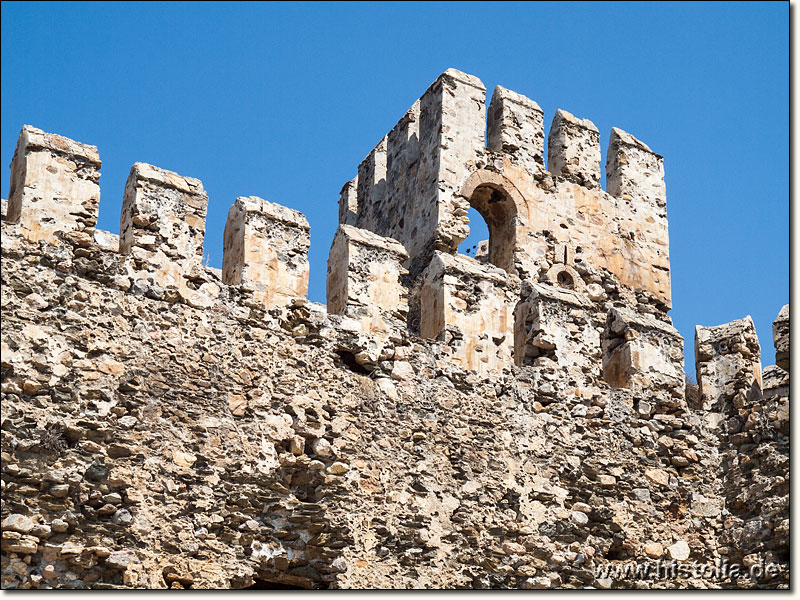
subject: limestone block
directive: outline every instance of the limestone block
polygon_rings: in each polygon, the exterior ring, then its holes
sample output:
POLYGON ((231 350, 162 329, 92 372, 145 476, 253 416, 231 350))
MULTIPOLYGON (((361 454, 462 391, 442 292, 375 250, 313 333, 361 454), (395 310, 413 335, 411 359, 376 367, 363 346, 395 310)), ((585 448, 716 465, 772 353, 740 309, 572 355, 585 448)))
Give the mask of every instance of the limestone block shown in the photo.
POLYGON ((783 369, 789 371, 790 334, 789 305, 783 306, 773 324, 773 337, 776 354, 776 364, 783 369))
POLYGON ((601 342, 603 353, 603 377, 610 386, 616 388, 627 388, 637 392, 641 391, 670 390, 675 397, 683 399, 685 383, 683 365, 683 339, 672 325, 659 320, 651 315, 620 308, 613 308, 609 311, 601 342))
POLYGON ((358 210, 358 199, 357 195, 358 177, 345 183, 340 193, 339 206, 339 224, 355 225, 357 220, 358 210))
POLYGON ((514 359, 517 366, 532 366, 540 357, 546 357, 556 362, 565 373, 564 377, 577 381, 582 385, 590 385, 600 374, 600 337, 596 326, 597 316, 593 305, 584 294, 544 283, 536 283, 528 281, 523 284, 522 295, 524 299, 517 304, 514 315, 514 359))
POLYGON ((333 241, 328 261, 327 290, 328 313, 345 315, 359 321, 361 333, 369 333, 382 337, 405 330, 408 310, 407 290, 402 282, 402 277, 408 272, 402 266, 408 255, 403 246, 394 240, 352 226, 340 224, 333 241))
POLYGON ((738 394, 746 398, 760 393, 761 377, 760 348, 753 321, 749 315, 747 317, 714 327, 697 326, 695 332, 695 353, 697 380, 700 389, 702 408, 720 410, 734 402, 738 394))
POLYGON ((119 235, 115 234, 99 229, 95 229, 93 239, 94 245, 104 250, 112 252, 119 252, 119 235))
POLYGON ((645 144, 626 132, 616 127, 611 129, 606 165, 608 194, 630 202, 643 201, 663 210, 666 206, 666 193, 664 180, 663 157, 655 153, 645 144))
MULTIPOLYGON (((84 144, 25 125, 21 130, 11 167, 11 177, 6 221, 19 224, 22 235, 30 241, 44 241, 49 244, 60 244, 58 233, 81 232, 93 229, 97 222, 100 194, 99 182, 101 162, 96 147, 84 144)), ((92 231, 87 231, 90 240, 92 231)))
POLYGON ((245 282, 253 288, 258 299, 269 307, 285 306, 292 298, 305 298, 308 288, 309 264, 307 256, 310 242, 308 221, 303 214, 292 209, 253 196, 237 198, 229 212, 224 232, 222 280, 226 284, 235 285, 245 282))
POLYGON ((443 341, 452 348, 452 359, 465 368, 482 373, 510 366, 512 357, 512 318, 516 298, 507 274, 503 270, 491 265, 482 264, 468 257, 436 252, 424 274, 420 300, 421 317, 420 324, 421 337, 443 341))
POLYGON ((494 91, 487 115, 487 148, 493 151, 502 152, 511 158, 525 169, 531 177, 540 176, 544 168, 544 137, 543 112, 537 103, 522 95, 497 85, 494 91))
POLYGON ((555 176, 559 176, 588 188, 598 188, 601 175, 600 165, 601 155, 598 129, 590 120, 576 118, 569 112, 559 109, 555 115, 548 135, 548 170, 555 176))
POLYGON ((131 254, 136 263, 136 269, 162 287, 175 286, 184 297, 191 291, 186 284, 186 277, 193 268, 201 265, 208 198, 200 180, 183 176, 145 163, 135 163, 131 169, 125 188, 120 223, 119 250, 121 254, 131 254))

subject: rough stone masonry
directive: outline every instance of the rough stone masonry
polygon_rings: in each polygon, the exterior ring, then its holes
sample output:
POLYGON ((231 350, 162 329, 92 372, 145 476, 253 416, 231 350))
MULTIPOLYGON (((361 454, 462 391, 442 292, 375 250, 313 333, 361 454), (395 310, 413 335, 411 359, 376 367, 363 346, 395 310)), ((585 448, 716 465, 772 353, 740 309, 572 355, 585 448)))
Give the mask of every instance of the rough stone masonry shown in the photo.
POLYGON ((535 101, 498 86, 487 109, 485 89, 479 78, 451 69, 442 74, 366 157, 340 192, 339 227, 329 253, 327 306, 307 301, 309 225, 302 213, 255 197, 236 198, 227 218, 222 271, 202 265, 207 197, 200 180, 136 162, 125 190, 119 236, 96 229, 101 161, 97 148, 25 126, 19 138, 2 225, 2 547, 0 574, 3 589, 238 588, 787 588, 789 584, 789 307, 782 307, 774 326, 776 365, 765 367, 751 318, 696 330, 697 387, 684 381, 683 340, 671 323, 670 269, 663 159, 631 134, 612 128, 602 190, 600 133, 591 121, 560 109, 553 118, 545 157, 544 113, 535 101), (468 232, 470 206, 485 218, 491 234, 478 259, 455 254, 468 232))

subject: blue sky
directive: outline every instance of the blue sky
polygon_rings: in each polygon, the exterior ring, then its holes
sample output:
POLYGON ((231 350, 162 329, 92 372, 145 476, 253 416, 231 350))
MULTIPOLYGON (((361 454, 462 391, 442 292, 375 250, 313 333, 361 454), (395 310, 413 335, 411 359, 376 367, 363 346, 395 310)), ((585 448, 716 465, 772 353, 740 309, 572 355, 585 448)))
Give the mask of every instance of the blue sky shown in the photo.
MULTIPOLYGON (((558 107, 592 120, 600 130, 604 151, 612 125, 629 131, 665 157, 670 232, 674 323, 687 342, 686 367, 692 373, 694 325, 715 325, 751 314, 757 326, 765 365, 775 362, 770 325, 789 296, 789 3, 779 2, 737 3, 321 3, 44 3, 2 2, 0 159, 9 166, 21 125, 28 124, 98 146, 102 162, 100 227, 117 233, 123 188, 131 165, 138 160, 201 179, 210 197, 205 248, 212 266, 221 266, 223 230, 228 209, 238 195, 257 195, 305 212, 312 227, 310 299, 324 303, 327 253, 337 224, 338 191, 356 172, 358 163, 442 71, 451 66, 480 77, 490 92, 498 84, 531 97, 543 107, 547 127, 558 107)), ((7 198, 10 171, 3 167, 0 191, 7 198)))

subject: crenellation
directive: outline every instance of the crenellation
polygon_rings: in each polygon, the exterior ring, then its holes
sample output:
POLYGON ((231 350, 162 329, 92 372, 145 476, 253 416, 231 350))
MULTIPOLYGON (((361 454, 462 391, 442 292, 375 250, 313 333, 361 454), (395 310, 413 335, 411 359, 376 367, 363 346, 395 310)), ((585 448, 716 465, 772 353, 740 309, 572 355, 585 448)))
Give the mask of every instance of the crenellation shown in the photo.
POLYGON ((145 163, 135 163, 132 167, 125 187, 120 222, 119 253, 133 257, 135 278, 148 278, 161 287, 176 289, 179 296, 189 296, 192 290, 188 283, 192 270, 201 265, 208 198, 200 180, 183 176, 145 163))
POLYGON ((602 365, 604 380, 614 388, 626 388, 639 392, 669 390, 671 398, 661 401, 661 407, 673 409, 684 409, 685 381, 683 359, 683 339, 674 327, 646 313, 638 313, 626 308, 616 307, 609 311, 601 342, 603 352, 602 365))
POLYGON ((11 167, 23 189, 17 221, 2 220, 3 541, 0 574, 3 588, 236 588, 280 585, 320 588, 788 587, 789 578, 789 307, 782 307, 773 328, 777 364, 763 370, 752 318, 697 329, 695 343, 699 399, 683 378, 683 341, 670 320, 670 274, 662 159, 633 137, 615 128, 609 150, 609 193, 596 186, 594 126, 560 112, 550 133, 564 143, 557 173, 543 170, 541 109, 523 96, 499 87, 485 116, 485 89, 475 77, 448 69, 411 108, 340 192, 339 223, 328 257, 327 306, 308 300, 310 226, 303 213, 253 196, 235 198, 225 226, 222 270, 202 265, 207 196, 200 181, 141 163, 134 164, 125 190, 120 236, 95 228, 100 163, 94 148, 27 128, 11 167), (688 565, 693 561, 770 565, 774 571, 752 580, 732 575, 649 580, 601 577, 602 567, 662 558, 688 565), (455 254, 457 243, 467 232, 470 205, 486 220, 490 233, 473 258, 455 254))
POLYGON ((468 207, 459 193, 462 183, 483 159, 485 148, 486 115, 485 108, 485 87, 478 78, 454 69, 447 69, 421 98, 420 132, 423 162, 418 179, 418 196, 423 199, 427 198, 435 209, 432 213, 436 227, 435 237, 432 241, 435 249, 453 253, 469 232, 467 215, 468 207))
POLYGON ((309 225, 305 216, 298 211, 253 196, 237 198, 230 208, 224 232, 222 282, 228 285, 238 285, 243 283, 253 288, 255 297, 269 308, 284 306, 293 299, 306 297, 308 288, 309 266, 307 255, 310 244, 309 225))
POLYGON ((90 241, 98 216, 100 196, 99 180, 101 163, 97 148, 26 125, 21 130, 11 167, 11 177, 6 220, 18 224, 27 240, 58 244, 62 234, 83 237, 90 241))
POLYGON ((408 290, 402 283, 407 271, 402 265, 409 258, 405 248, 397 241, 377 235, 366 230, 342 224, 337 230, 331 248, 328 261, 327 288, 327 309, 329 314, 345 315, 358 321, 361 334, 370 334, 382 338, 393 337, 397 339, 406 331, 406 319, 408 312, 408 290))
POLYGON ((752 318, 748 316, 722 325, 710 327, 696 326, 695 335, 695 359, 701 406, 705 410, 724 410, 728 407, 743 403, 755 395, 760 395, 761 385, 761 372, 760 347, 752 318))
POLYGON ((384 213, 386 222, 392 224, 386 228, 386 235, 398 239, 411 240, 419 234, 419 226, 423 223, 420 219, 419 212, 422 208, 417 201, 418 172, 420 160, 420 100, 417 100, 389 133, 387 139, 387 185, 386 204, 379 209, 384 213))
POLYGON ((559 109, 554 116, 548 136, 548 171, 556 176, 591 189, 599 188, 601 175, 600 165, 601 161, 600 134, 596 126, 589 120, 575 117, 567 111, 559 109))
POLYGON ((515 308, 514 325, 514 359, 517 366, 557 369, 560 376, 583 386, 592 386, 598 383, 601 374, 598 366, 600 357, 600 336, 599 331, 602 315, 585 294, 572 289, 550 284, 528 281, 523 284, 522 299, 515 308))
POLYGON ((494 91, 487 113, 487 150, 503 153, 518 164, 533 178, 541 179, 545 170, 544 157, 544 113, 536 102, 522 95, 497 85, 494 91))
POLYGON ((607 193, 628 203, 646 205, 652 208, 659 217, 666 219, 666 194, 664 180, 663 157, 655 153, 645 144, 623 130, 614 127, 611 131, 606 161, 607 193))
POLYGON ((436 251, 424 274, 420 298, 420 335, 424 338, 441 340, 452 352, 451 360, 464 368, 483 373, 510 368, 512 362, 513 340, 513 313, 518 293, 513 282, 503 270, 491 265, 482 264, 470 258, 436 251))
POLYGON ((386 197, 387 158, 386 154, 387 148, 387 137, 385 136, 359 165, 357 179, 357 204, 358 208, 356 220, 356 225, 366 221, 380 227, 381 221, 384 217, 380 210, 386 197))

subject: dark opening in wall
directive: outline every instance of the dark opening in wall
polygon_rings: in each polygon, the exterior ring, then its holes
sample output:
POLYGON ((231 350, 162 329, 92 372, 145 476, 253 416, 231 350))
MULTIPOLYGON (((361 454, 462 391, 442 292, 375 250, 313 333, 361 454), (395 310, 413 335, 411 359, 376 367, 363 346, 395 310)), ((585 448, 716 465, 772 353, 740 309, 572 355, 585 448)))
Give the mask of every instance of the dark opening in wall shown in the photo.
POLYGON ((557 276, 557 281, 560 287, 568 289, 574 289, 574 279, 569 273, 565 271, 560 271, 557 276))
POLYGON ((365 375, 369 375, 370 371, 365 368, 356 361, 355 355, 351 352, 344 350, 339 350, 335 352, 339 356, 341 365, 358 374, 365 375))
MULTIPOLYGON (((469 200, 472 210, 468 214, 479 214, 488 231, 488 246, 484 260, 508 272, 513 271, 513 263, 516 231, 515 226, 516 208, 510 197, 495 185, 479 185, 470 196, 469 200)), ((471 218, 470 225, 476 220, 471 218)))

